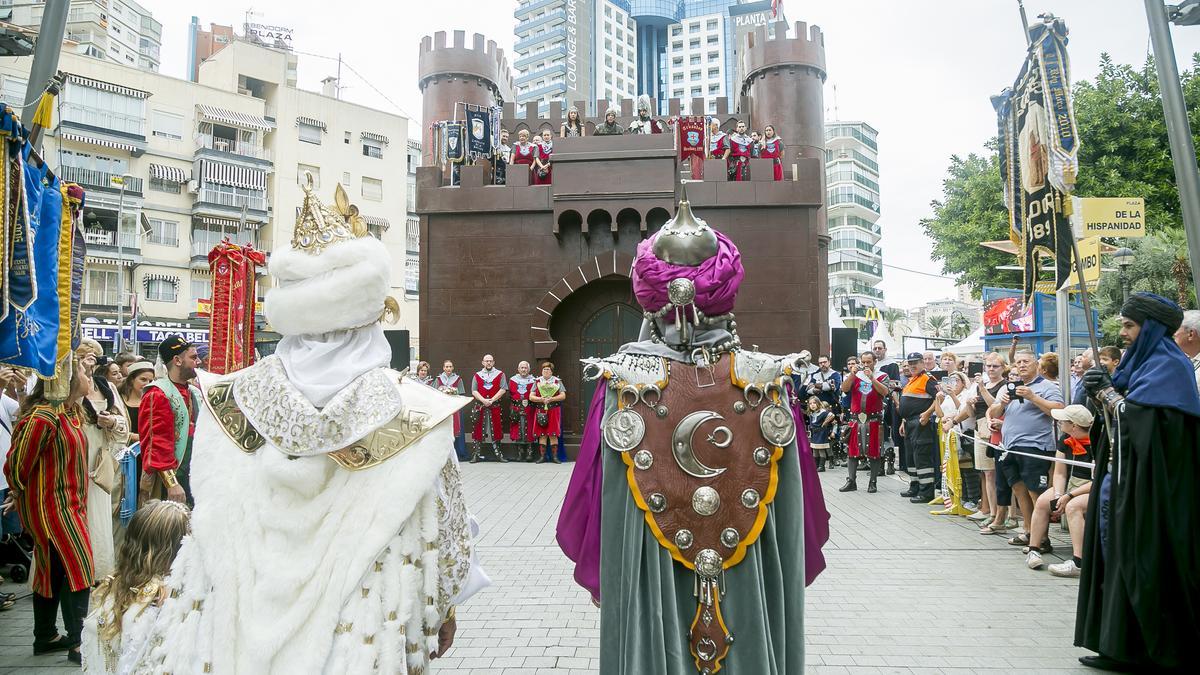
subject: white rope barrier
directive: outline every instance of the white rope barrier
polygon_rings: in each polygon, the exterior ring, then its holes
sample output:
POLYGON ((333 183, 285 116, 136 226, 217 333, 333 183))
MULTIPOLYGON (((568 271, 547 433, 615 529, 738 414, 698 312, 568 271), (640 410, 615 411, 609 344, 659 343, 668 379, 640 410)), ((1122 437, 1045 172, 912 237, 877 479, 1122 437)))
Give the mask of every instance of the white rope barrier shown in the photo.
POLYGON ((1090 469, 1094 469, 1094 463, 1084 462, 1051 456, 1046 456, 1013 450, 992 444, 984 440, 969 436, 959 431, 951 429, 950 432, 964 438, 968 438, 977 441, 1004 454, 998 459, 1002 460, 1006 454, 1012 454, 1030 457, 1090 469))

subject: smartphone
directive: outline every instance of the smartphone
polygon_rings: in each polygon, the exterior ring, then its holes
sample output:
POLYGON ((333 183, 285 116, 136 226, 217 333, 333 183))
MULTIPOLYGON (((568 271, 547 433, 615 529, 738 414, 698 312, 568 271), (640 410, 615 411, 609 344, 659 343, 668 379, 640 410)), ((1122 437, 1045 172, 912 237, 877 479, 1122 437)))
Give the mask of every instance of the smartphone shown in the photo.
POLYGON ((978 375, 982 375, 984 370, 984 364, 981 362, 969 362, 967 365, 967 373, 972 378, 978 375))
POLYGON ((929 370, 930 375, 936 379, 940 380, 944 378, 948 375, 948 371, 941 369, 935 369, 930 371, 929 370))

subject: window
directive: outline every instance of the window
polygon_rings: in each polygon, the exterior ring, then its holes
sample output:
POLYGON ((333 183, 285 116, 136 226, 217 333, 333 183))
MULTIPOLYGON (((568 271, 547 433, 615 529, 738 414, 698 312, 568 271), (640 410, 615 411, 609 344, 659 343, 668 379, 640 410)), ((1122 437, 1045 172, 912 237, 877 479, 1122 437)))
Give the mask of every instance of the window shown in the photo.
POLYGON ((682 26, 678 25, 672 26, 671 35, 672 37, 676 37, 682 35, 682 26))
POLYGON ((73 83, 63 90, 63 120, 137 135, 144 135, 145 121, 145 99, 97 89, 78 83, 73 83))
POLYGON ((173 194, 179 194, 183 191, 180 183, 151 176, 149 183, 150 190, 173 194))
POLYGON ((409 256, 405 262, 405 290, 406 294, 415 295, 419 293, 419 261, 413 257, 409 256))
POLYGON ((684 90, 680 89, 676 89, 678 90, 674 90, 672 96, 675 98, 682 98, 684 95, 684 90))
POLYGON ((708 71, 708 78, 716 78, 720 76, 720 72, 719 68, 710 68, 708 71))
POLYGON ((151 230, 147 238, 148 243, 174 247, 178 245, 178 222, 153 218, 148 218, 151 230))
POLYGON ((383 157, 383 148, 381 144, 372 140, 364 139, 362 145, 362 154, 368 157, 382 159, 383 157))
POLYGON ((369 222, 367 225, 368 233, 377 239, 382 240, 383 233, 384 231, 382 225, 371 224, 369 222))
POLYGON ((611 17, 612 15, 612 9, 611 5, 605 5, 604 11, 604 15, 607 17, 611 17))
POLYGON ((351 142, 352 135, 350 131, 345 131, 344 134, 344 144, 350 144, 351 142))
POLYGON ((678 72, 673 74, 672 78, 672 82, 682 82, 684 78, 682 73, 678 72))
POLYGON ((118 272, 110 270, 100 270, 90 269, 86 271, 84 287, 84 304, 116 306, 118 301, 118 272))
POLYGON ((318 126, 308 124, 304 122, 298 122, 298 137, 300 141, 320 145, 322 141, 323 130, 318 126))
POLYGON ((683 60, 682 56, 678 56, 680 57, 675 57, 671 63, 675 66, 680 66, 683 64, 683 60))
POLYGON ((375 201, 382 201, 383 197, 383 184, 381 179, 371 178, 363 176, 362 181, 362 187, 361 194, 364 199, 375 201))
POLYGON ((11 75, 5 75, 3 79, 3 83, 0 87, 0 99, 11 105, 18 102, 23 102, 26 97, 26 91, 28 83, 27 79, 11 75))
POLYGON ((410 257, 414 257, 419 250, 419 218, 408 218, 406 226, 406 250, 411 254, 410 257))
POLYGON ((701 56, 698 54, 692 54, 689 59, 689 65, 696 65, 700 64, 701 60, 701 56))
POLYGON ((191 298, 194 300, 211 299, 212 287, 212 279, 200 278, 193 276, 190 284, 191 290, 191 298))
POLYGON ((706 42, 709 45, 717 45, 719 42, 719 37, 716 35, 709 35, 706 42))
POLYGON ((688 30, 691 32, 700 31, 700 22, 689 23, 688 30))
POLYGON ((707 21, 706 27, 708 31, 712 31, 717 30, 718 26, 718 21, 715 19, 711 19, 707 21))
POLYGON ((680 51, 683 49, 683 45, 682 41, 677 41, 672 44, 672 47, 673 51, 680 51))
POLYGON ((183 116, 179 114, 160 110, 154 110, 152 114, 152 135, 155 136, 175 140, 182 140, 184 127, 183 116))
POLYGON ((690 80, 696 81, 701 79, 701 73, 699 70, 695 70, 690 73, 690 80))
POLYGON ((146 282, 146 300, 150 301, 169 302, 175 302, 177 298, 177 289, 176 284, 169 280, 163 279, 148 279, 146 282))
POLYGON ((298 164, 297 173, 297 184, 303 187, 306 183, 306 172, 312 175, 313 182, 313 188, 318 190, 321 186, 320 175, 320 167, 304 164, 298 164))
POLYGON ((702 92, 702 88, 700 87, 693 87, 691 90, 691 95, 694 97, 700 96, 702 92))
POLYGON ((708 52, 708 61, 713 62, 718 61, 720 57, 719 52, 708 52))
POLYGON ((349 186, 351 182, 351 174, 348 172, 343 172, 342 177, 342 182, 343 186, 349 186))
POLYGON ((409 182, 407 185, 407 198, 408 210, 415 210, 415 193, 416 187, 414 182, 409 182))
POLYGON ((700 38, 696 38, 689 41, 689 49, 698 49, 700 46, 700 38))

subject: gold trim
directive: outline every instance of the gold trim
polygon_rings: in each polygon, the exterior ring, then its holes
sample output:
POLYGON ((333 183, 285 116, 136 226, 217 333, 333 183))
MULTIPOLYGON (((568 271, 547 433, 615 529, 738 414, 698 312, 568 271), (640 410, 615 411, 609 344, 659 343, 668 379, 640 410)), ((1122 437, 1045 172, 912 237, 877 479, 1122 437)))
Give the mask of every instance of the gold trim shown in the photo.
MULTIPOLYGON (((722 667, 721 661, 728 656, 730 649, 730 642, 726 639, 720 646, 712 661, 713 665, 709 672, 714 674, 720 671, 722 667)), ((713 613, 720 629, 725 636, 729 636, 730 632, 725 624, 723 614, 720 610, 720 592, 713 592, 713 613)), ((705 609, 704 603, 697 603, 697 612, 687 634, 690 641, 705 609)), ((698 654, 689 645, 689 650, 692 654, 698 671, 702 673, 707 666, 702 664, 698 654)))
POLYGON ((222 382, 209 387, 203 398, 205 404, 231 442, 243 452, 249 454, 254 454, 266 444, 266 440, 251 424, 236 402, 233 395, 233 382, 222 382))
POLYGON ((367 469, 378 465, 404 451, 407 447, 427 433, 431 427, 427 426, 430 416, 424 413, 406 408, 402 408, 400 413, 394 419, 348 447, 328 454, 331 459, 344 469, 355 471, 367 469))

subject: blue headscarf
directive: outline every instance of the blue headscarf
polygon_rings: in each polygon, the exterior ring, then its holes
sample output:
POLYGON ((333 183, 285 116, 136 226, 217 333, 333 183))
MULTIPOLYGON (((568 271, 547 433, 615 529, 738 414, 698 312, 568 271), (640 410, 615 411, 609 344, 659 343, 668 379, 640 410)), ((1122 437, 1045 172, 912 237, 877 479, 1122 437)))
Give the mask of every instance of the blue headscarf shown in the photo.
POLYGON ((1195 385, 1194 372, 1191 362, 1171 337, 1178 326, 1175 316, 1182 318, 1182 311, 1177 304, 1166 298, 1148 293, 1136 293, 1122 309, 1121 315, 1138 322, 1141 327, 1137 338, 1129 348, 1113 375, 1113 386, 1130 401, 1142 406, 1169 408, 1200 418, 1200 396, 1195 385), (1163 321, 1174 323, 1173 328, 1163 321))

